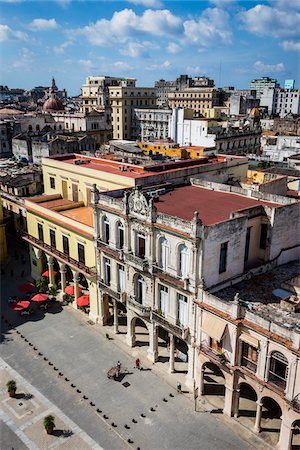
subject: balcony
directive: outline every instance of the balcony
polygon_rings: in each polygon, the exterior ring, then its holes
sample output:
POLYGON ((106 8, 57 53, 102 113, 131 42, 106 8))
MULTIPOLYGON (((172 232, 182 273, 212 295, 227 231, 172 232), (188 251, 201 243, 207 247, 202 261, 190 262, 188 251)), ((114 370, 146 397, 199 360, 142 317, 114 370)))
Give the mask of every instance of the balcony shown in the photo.
POLYGON ((127 308, 131 309, 133 311, 139 316, 143 318, 150 319, 151 309, 151 307, 147 307, 141 304, 135 300, 135 297, 131 296, 127 296, 127 308))
POLYGON ((256 373, 257 369, 257 364, 252 361, 244 356, 243 355, 241 362, 241 366, 249 370, 254 373, 256 373))
POLYGON ((54 247, 43 242, 43 241, 36 238, 32 236, 27 233, 23 233, 22 238, 26 241, 45 251, 50 255, 58 258, 62 262, 68 264, 72 268, 77 269, 81 272, 89 276, 96 276, 96 267, 89 267, 85 266, 85 264, 78 261, 72 258, 68 255, 58 250, 54 247))
POLYGON ((276 388, 281 391, 284 391, 286 387, 286 380, 282 378, 282 377, 275 373, 270 371, 269 373, 269 377, 268 382, 276 388))
POLYGON ((105 284, 103 280, 99 281, 98 280, 98 285, 100 289, 111 297, 116 299, 119 300, 120 300, 120 293, 117 292, 112 289, 106 284, 105 284))
POLYGON ((156 323, 164 328, 169 332, 179 338, 185 340, 187 339, 188 332, 188 328, 185 328, 181 326, 170 323, 166 318, 154 311, 152 311, 151 316, 152 321, 156 323))
POLYGON ((200 344, 199 350, 210 358, 211 361, 218 365, 226 365, 226 367, 229 363, 224 354, 225 353, 219 352, 218 352, 211 347, 207 345, 202 344, 201 346, 200 344))
POLYGON ((137 256, 132 253, 124 253, 125 261, 125 262, 130 264, 131 265, 136 269, 142 271, 147 271, 149 267, 148 261, 137 256))

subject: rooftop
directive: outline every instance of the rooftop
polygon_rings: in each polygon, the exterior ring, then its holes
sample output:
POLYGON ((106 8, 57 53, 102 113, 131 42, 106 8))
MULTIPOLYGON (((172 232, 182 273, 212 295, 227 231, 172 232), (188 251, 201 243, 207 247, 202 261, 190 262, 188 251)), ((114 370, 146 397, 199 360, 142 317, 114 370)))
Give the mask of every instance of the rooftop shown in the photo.
POLYGON ((262 201, 236 194, 225 192, 221 192, 202 187, 194 186, 183 186, 175 189, 159 197, 159 201, 154 204, 159 212, 178 217, 187 220, 192 220, 195 211, 199 211, 199 217, 206 226, 212 225, 229 219, 232 212, 235 212, 261 205, 263 206, 276 207, 280 204, 262 201))
MULTIPOLYGON (((280 304, 282 298, 292 296, 297 296, 295 289, 296 281, 292 279, 299 277, 300 271, 300 266, 299 261, 295 261, 276 268, 269 272, 254 277, 249 280, 241 282, 233 286, 217 291, 214 295, 223 300, 228 301, 232 300, 238 291, 240 299, 244 302, 246 307, 256 314, 265 319, 271 321, 287 328, 297 328, 300 332, 300 312, 293 312, 282 308, 280 304)), ((299 294, 299 285, 298 287, 298 296, 299 294)))

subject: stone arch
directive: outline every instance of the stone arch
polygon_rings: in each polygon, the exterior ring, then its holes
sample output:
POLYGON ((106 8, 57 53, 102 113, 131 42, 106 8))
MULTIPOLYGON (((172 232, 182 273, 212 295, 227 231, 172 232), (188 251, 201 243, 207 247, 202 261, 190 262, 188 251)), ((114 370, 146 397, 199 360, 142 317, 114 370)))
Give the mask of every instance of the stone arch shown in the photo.
POLYGON ((82 288, 87 290, 89 287, 88 282, 86 277, 83 273, 79 272, 79 284, 81 288, 82 286, 82 288))
POLYGON ((72 270, 69 265, 66 264, 66 280, 68 283, 72 283, 73 281, 73 274, 72 270))
POLYGON ((265 396, 261 398, 262 409, 261 426, 261 431, 262 437, 264 437, 272 444, 277 444, 280 435, 282 410, 278 402, 273 398, 269 396, 265 396))
POLYGON ((209 361, 207 361, 202 364, 201 371, 201 383, 200 390, 201 394, 205 396, 212 405, 216 407, 216 409, 222 411, 224 407, 225 401, 225 376, 222 370, 215 364, 209 361))
POLYGON ((291 450, 299 450, 300 448, 300 419, 295 421, 294 421, 292 425, 292 429, 291 446, 291 450))
POLYGON ((255 389, 249 384, 245 382, 241 382, 239 385, 239 394, 238 417, 244 417, 255 418, 256 415, 258 396, 255 389))
POLYGON ((131 334, 133 337, 133 341, 134 345, 133 346, 141 347, 145 346, 149 346, 149 339, 150 333, 148 325, 146 321, 137 316, 134 316, 131 320, 130 324, 130 328, 131 334))

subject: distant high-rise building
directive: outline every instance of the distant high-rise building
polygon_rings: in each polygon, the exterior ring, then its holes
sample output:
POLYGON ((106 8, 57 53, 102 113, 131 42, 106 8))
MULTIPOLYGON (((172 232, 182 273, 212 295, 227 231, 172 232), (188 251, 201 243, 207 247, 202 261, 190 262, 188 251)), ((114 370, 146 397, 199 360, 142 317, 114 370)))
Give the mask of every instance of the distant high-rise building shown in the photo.
POLYGON ((265 88, 279 88, 280 86, 277 79, 275 79, 268 77, 262 77, 257 79, 253 79, 250 84, 250 89, 256 90, 256 98, 260 98, 265 88))
POLYGON ((268 114, 273 115, 279 115, 279 117, 283 118, 289 114, 300 115, 300 91, 289 89, 284 89, 266 88, 261 96, 260 101, 260 106, 265 106, 268 110, 268 114))
POLYGON ((285 79, 284 88, 287 89, 294 89, 295 87, 295 80, 291 79, 287 79, 286 81, 285 79))

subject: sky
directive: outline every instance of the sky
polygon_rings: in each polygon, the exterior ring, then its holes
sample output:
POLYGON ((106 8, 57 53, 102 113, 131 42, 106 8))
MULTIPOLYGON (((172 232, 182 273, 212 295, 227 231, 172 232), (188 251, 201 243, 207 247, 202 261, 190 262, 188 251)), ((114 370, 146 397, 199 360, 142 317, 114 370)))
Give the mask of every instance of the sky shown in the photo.
POLYGON ((78 95, 86 77, 90 75, 104 75, 137 78, 137 86, 153 86, 157 79, 175 80, 181 73, 196 76, 206 75, 215 80, 217 86, 234 86, 238 88, 249 88, 251 79, 263 76, 271 76, 283 83, 285 79, 296 79, 296 87, 300 88, 300 0, 272 0, 250 1, 224 0, 195 1, 181 0, 173 1, 155 0, 91 1, 54 0, 50 1, 0 0, 0 84, 28 89, 41 85, 49 86, 53 75, 59 89, 66 88, 69 95, 78 95))

